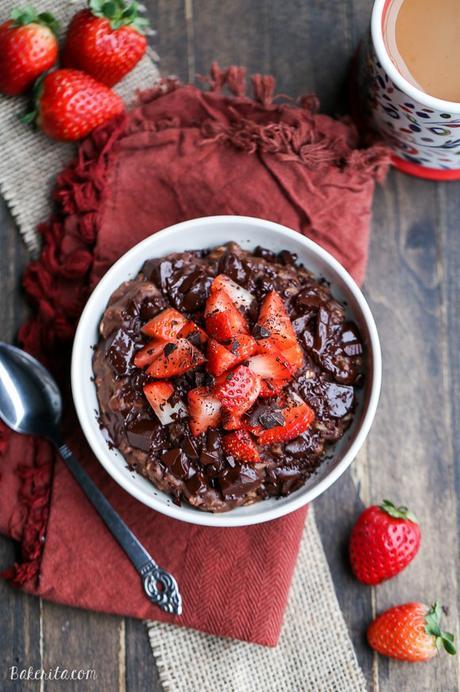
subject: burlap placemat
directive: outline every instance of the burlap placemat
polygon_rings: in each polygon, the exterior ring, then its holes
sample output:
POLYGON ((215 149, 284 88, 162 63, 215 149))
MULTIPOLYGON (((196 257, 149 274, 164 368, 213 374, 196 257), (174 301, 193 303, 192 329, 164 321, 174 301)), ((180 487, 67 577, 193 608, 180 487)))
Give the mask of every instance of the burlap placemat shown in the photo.
POLYGON ((304 532, 280 641, 275 649, 233 640, 216 638, 205 634, 159 623, 148 623, 150 640, 164 690, 171 692, 363 692, 367 689, 365 679, 357 661, 335 593, 331 577, 312 511, 310 510, 304 532))
MULTIPOLYGON (((195 631, 151 622, 147 624, 153 652, 164 688, 169 691, 206 692, 296 692, 302 690, 318 692, 359 692, 366 689, 365 679, 359 666, 335 594, 333 585, 312 512, 306 525, 280 643, 275 649, 213 637, 195 631)), ((0 98, 0 190, 31 253, 36 253, 41 243, 35 227, 49 215, 55 176, 74 155, 74 145, 57 143, 21 124, 17 116, 26 108, 27 100, 22 98, 0 98)), ((150 56, 146 56, 135 69, 116 89, 129 102, 137 89, 151 85, 160 74, 150 56)), ((54 2, 50 0, 39 0, 40 11, 52 10, 64 28, 72 15, 86 3, 82 2, 54 2)), ((3 17, 17 4, 15 0, 2 0, 3 17)))
MULTIPOLYGON (((75 145, 71 144, 54 142, 41 133, 21 123, 18 117, 27 110, 30 101, 25 97, 6 98, 0 97, 0 192, 8 204, 10 210, 29 249, 34 255, 39 247, 39 237, 36 232, 37 224, 47 218, 50 212, 50 196, 55 177, 75 154, 75 145)), ((134 97, 136 90, 150 86, 160 76, 157 67, 150 56, 146 55, 129 75, 116 86, 116 91, 129 103, 134 97)), ((56 2, 52 0, 37 0, 36 6, 42 11, 51 11, 61 24, 61 38, 70 19, 76 12, 86 6, 85 2, 78 0, 74 2, 56 2)), ((7 17, 12 8, 18 6, 17 0, 2 0, 1 5, 2 17, 7 17)))

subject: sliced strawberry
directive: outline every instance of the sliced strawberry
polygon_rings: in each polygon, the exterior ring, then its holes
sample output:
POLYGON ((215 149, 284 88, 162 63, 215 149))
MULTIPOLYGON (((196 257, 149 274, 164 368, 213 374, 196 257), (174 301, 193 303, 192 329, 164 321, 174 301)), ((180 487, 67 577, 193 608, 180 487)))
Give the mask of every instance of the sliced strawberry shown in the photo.
POLYGON ((262 445, 288 441, 298 436, 307 430, 315 418, 313 410, 297 396, 288 406, 282 409, 282 413, 284 420, 284 425, 278 425, 267 429, 261 430, 260 428, 251 430, 258 436, 258 442, 262 445))
POLYGON ((168 341, 176 339, 179 333, 185 326, 188 322, 187 318, 179 312, 173 308, 167 308, 149 321, 142 329, 144 333, 150 336, 159 338, 168 341))
POLYGON ((135 354, 134 361, 135 366, 139 368, 144 368, 148 365, 161 353, 165 346, 165 342, 155 339, 151 341, 144 347, 135 354))
POLYGON ((286 359, 278 352, 264 353, 253 356, 247 360, 247 365, 250 370, 264 379, 277 380, 289 380, 291 377, 291 371, 290 366, 286 359))
POLYGON ((293 372, 295 372, 302 367, 304 361, 303 350, 297 342, 291 346, 287 349, 282 351, 282 354, 289 363, 291 367, 293 372))
POLYGON ((248 334, 248 326, 245 318, 239 311, 226 292, 222 290, 218 290, 211 293, 206 303, 205 312, 206 330, 208 335, 220 342, 228 341, 238 334, 248 334))
POLYGON ((239 334, 233 337, 228 347, 228 348, 235 357, 238 364, 256 353, 258 349, 257 342, 253 337, 247 334, 239 334))
POLYGON ((169 400, 175 391, 171 383, 161 381, 145 384, 143 391, 149 403, 162 424, 166 425, 186 415, 187 411, 182 401, 180 401, 173 405, 169 404, 169 400))
POLYGON ((269 398, 274 397, 279 395, 283 388, 290 380, 284 379, 267 379, 261 381, 261 386, 260 397, 265 398, 269 398))
POLYGON ((256 463, 260 461, 260 455, 256 446, 248 433, 243 430, 238 430, 227 435, 223 439, 222 444, 225 454, 234 457, 236 460, 241 462, 256 463))
POLYGON ((253 302, 254 298, 251 293, 232 280, 231 278, 224 274, 219 274, 214 280, 211 287, 211 291, 223 290, 228 294, 234 304, 239 308, 249 308, 253 302))
POLYGON ((296 335, 290 319, 284 304, 279 294, 274 291, 270 291, 263 301, 259 312, 258 325, 268 332, 268 338, 275 336, 280 337, 280 341, 286 347, 296 343, 296 335))
POLYGON ((244 427, 242 418, 238 415, 229 411, 228 409, 222 408, 221 417, 221 423, 222 427, 226 430, 238 430, 244 427))
POLYGON ((240 416, 252 406, 258 397, 260 392, 261 386, 260 378, 247 367, 240 365, 225 375, 221 376, 215 386, 215 394, 225 408, 232 413, 240 416))
POLYGON ((188 398, 189 424, 193 436, 198 436, 210 427, 216 427, 220 424, 221 408, 221 404, 209 388, 205 387, 199 387, 188 391, 188 398))
POLYGON ((162 352, 151 364, 147 370, 147 374, 155 378, 168 378, 180 375, 201 365, 206 359, 199 349, 198 349, 186 339, 181 338, 174 342, 168 342, 162 352))
POLYGON ((238 359, 224 346, 213 339, 210 339, 208 343, 207 358, 208 359, 207 368, 210 373, 216 376, 221 375, 233 367, 238 364, 238 359))
POLYGON ((188 321, 180 330, 177 335, 178 337, 191 339, 197 335, 201 344, 205 344, 208 339, 206 332, 192 321, 188 321))

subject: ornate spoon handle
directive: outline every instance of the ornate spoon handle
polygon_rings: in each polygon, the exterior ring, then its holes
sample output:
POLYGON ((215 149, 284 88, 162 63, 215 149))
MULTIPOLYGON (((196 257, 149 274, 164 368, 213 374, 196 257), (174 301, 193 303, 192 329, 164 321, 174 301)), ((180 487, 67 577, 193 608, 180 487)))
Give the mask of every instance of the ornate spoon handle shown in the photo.
POLYGON ((130 559, 141 577, 145 593, 149 599, 167 613, 178 615, 182 614, 182 600, 176 580, 172 575, 160 567, 156 563, 111 505, 81 466, 68 447, 57 436, 52 439, 67 466, 111 532, 130 559))

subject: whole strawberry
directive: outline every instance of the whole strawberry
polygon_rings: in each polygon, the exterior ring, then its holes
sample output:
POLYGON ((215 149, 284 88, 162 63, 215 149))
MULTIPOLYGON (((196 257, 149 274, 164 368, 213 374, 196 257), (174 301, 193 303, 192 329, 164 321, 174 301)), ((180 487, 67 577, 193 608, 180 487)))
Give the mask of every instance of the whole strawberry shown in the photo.
POLYGON ((421 537, 420 530, 416 517, 405 507, 396 507, 391 501, 385 500, 380 506, 375 505, 368 508, 361 514, 352 530, 349 545, 349 553, 352 569, 357 579, 364 583, 374 585, 392 577, 399 573, 412 561, 419 549, 421 537))
POLYGON ((57 22, 51 14, 46 12, 38 14, 34 8, 28 7, 22 10, 14 9, 11 13, 11 19, 0 25, 0 92, 11 96, 20 94, 26 91, 40 74, 52 67, 56 62, 58 54, 58 44, 56 36, 58 28, 57 22))
POLYGON ((129 73, 145 53, 147 42, 142 32, 148 24, 147 20, 139 17, 137 2, 132 2, 127 6, 123 0, 90 0, 88 9, 78 12, 72 19, 68 28, 63 54, 63 65, 84 71, 108 86, 112 86, 129 73))
POLYGON ((36 86, 35 103, 36 109, 22 120, 26 122, 35 120, 38 126, 50 137, 60 140, 78 140, 86 135, 98 126, 123 112, 124 108, 123 102, 119 96, 108 87, 98 82, 88 75, 77 70, 69 69, 61 69, 47 74, 36 86))
POLYGON ((378 616, 371 624, 368 629, 367 635, 370 646, 381 654, 401 660, 413 662, 426 661, 433 657, 442 649, 453 656, 456 652, 453 635, 442 631, 440 627, 442 612, 441 605, 437 602, 431 607, 419 602, 412 602, 406 604, 393 607, 378 616))

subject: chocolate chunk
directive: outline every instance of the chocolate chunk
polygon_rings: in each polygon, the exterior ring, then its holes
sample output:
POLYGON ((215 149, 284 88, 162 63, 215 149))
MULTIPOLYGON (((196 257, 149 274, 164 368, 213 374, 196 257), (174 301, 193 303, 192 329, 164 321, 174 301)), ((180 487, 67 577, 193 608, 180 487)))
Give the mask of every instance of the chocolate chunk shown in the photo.
POLYGON ((169 467, 173 465, 181 455, 181 449, 179 448, 174 448, 164 453, 161 459, 164 464, 169 467))
POLYGON ((340 418, 346 415, 351 410, 353 403, 354 395, 353 386, 341 385, 334 383, 326 383, 324 388, 327 399, 330 415, 336 418, 340 418))
POLYGON ((185 485, 189 494, 192 496, 200 495, 206 490, 206 486, 204 480, 204 476, 199 472, 189 479, 185 481, 185 485))
POLYGON ((270 335, 270 331, 263 326, 259 324, 256 324, 253 329, 253 335, 255 339, 257 339, 268 338, 270 335))
MULTIPOLYGON (((273 403, 268 404, 260 404, 255 407, 250 413, 248 417, 248 421, 250 426, 255 427, 259 425, 263 425, 261 418, 263 419, 275 415, 275 416, 280 415, 282 416, 280 407, 273 403)), ((283 423, 275 423, 278 425, 283 423)), ((284 423, 284 417, 283 420, 284 423)))
POLYGON ((208 387, 213 387, 215 382, 215 380, 214 376, 207 372, 204 375, 203 384, 208 387))
POLYGON ((258 419, 261 425, 266 429, 270 429, 274 427, 281 426, 285 425, 285 420, 283 415, 281 411, 272 410, 263 412, 259 415, 258 419))
POLYGON ((286 250, 282 250, 282 251, 278 253, 278 259, 283 265, 288 266, 294 266, 297 261, 297 255, 286 250))
POLYGON ((240 344, 236 338, 232 340, 230 348, 231 353, 234 354, 237 352, 240 346, 240 344))
POLYGON ((106 353, 111 366, 117 375, 125 375, 133 370, 132 360, 134 353, 136 344, 127 332, 119 328, 114 334, 109 343, 110 343, 106 353))
POLYGON ((187 477, 190 465, 185 455, 180 448, 173 448, 162 455, 161 459, 162 463, 167 466, 173 475, 180 479, 187 477))
POLYGON ((195 443, 191 437, 187 435, 182 441, 181 446, 182 451, 191 459, 198 459, 199 456, 197 448, 195 443))
POLYGON ((257 246, 255 249, 253 254, 257 257, 263 258, 264 259, 270 262, 275 262, 276 260, 276 254, 273 252, 261 246, 257 246))
POLYGON ((164 349, 163 353, 166 358, 170 356, 177 348, 177 345, 174 343, 167 343, 164 349))
POLYGON ((248 272, 247 268, 241 259, 234 252, 226 252, 221 258, 219 262, 219 273, 222 273, 228 276, 241 286, 247 289, 248 272))
POLYGON ((149 297, 145 298, 142 303, 139 310, 139 316, 142 322, 147 322, 168 306, 164 299, 160 294, 159 296, 149 297))
POLYGON ((219 461, 218 460, 214 455, 208 452, 203 452, 200 456, 200 463, 204 465, 215 464, 219 461))
POLYGON ((344 325, 341 337, 341 341, 343 345, 344 351, 346 355, 351 357, 361 355, 363 352, 363 346, 361 341, 356 331, 355 326, 351 323, 344 325))
POLYGON ((219 482, 220 488, 225 500, 236 499, 245 495, 249 492, 254 490, 261 484, 261 479, 256 469, 249 466, 238 466, 232 469, 229 469, 220 477, 219 482))
POLYGON ((148 419, 142 419, 133 422, 126 430, 126 435, 128 442, 131 446, 148 453, 156 435, 159 425, 153 421, 148 419))
POLYGON ((302 485, 303 481, 303 475, 301 471, 296 465, 292 467, 276 468, 276 473, 278 484, 281 485, 280 489, 280 493, 282 496, 286 496, 302 485))
POLYGON ((181 286, 180 290, 184 294, 182 298, 181 303, 184 309, 189 312, 195 312, 204 307, 207 298, 209 294, 210 287, 213 279, 201 270, 195 272, 187 278, 187 279, 181 286))
POLYGON ((206 442, 207 450, 211 453, 219 452, 221 448, 221 436, 217 430, 210 429, 207 433, 206 442))

